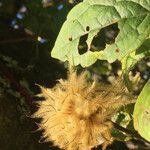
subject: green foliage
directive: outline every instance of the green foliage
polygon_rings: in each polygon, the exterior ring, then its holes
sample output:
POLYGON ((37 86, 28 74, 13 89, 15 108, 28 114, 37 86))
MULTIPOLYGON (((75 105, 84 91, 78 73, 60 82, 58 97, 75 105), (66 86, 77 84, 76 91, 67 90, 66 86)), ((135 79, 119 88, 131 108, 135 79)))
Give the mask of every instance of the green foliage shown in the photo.
POLYGON ((57 58, 63 61, 68 60, 71 62, 69 63, 76 65, 81 64, 83 67, 92 65, 97 59, 106 60, 113 63, 117 59, 122 60, 122 58, 128 55, 133 52, 141 46, 150 33, 150 15, 149 17, 150 9, 150 1, 144 1, 130 0, 118 1, 112 0, 108 1, 104 0, 83 0, 85 1, 79 4, 71 10, 67 17, 67 19, 63 25, 57 39, 54 47, 52 51, 52 57, 57 58), (110 45, 106 45, 105 49, 102 51, 96 51, 94 52, 90 50, 92 41, 94 37, 101 29, 114 23, 118 23, 118 27, 120 31, 114 43, 110 45), (86 34, 88 34, 88 37, 86 41, 88 47, 87 52, 81 55, 79 54, 78 49, 80 37, 86 34))
POLYGON ((150 39, 146 39, 140 47, 135 51, 126 56, 122 59, 122 70, 124 70, 126 72, 130 70, 138 61, 145 57, 149 57, 150 55, 150 39))
MULTIPOLYGON (((29 109, 26 103, 24 98, 19 91, 14 90, 11 86, 11 84, 9 80, 3 76, 0 75, 0 92, 7 93, 9 95, 10 95, 20 102, 20 112, 24 111, 25 112, 29 112, 29 110, 27 109, 29 109)), ((13 68, 17 74, 18 71, 20 73, 24 71, 26 71, 18 65, 18 62, 10 57, 2 55, 0 55, 1 60, 3 60, 5 62, 6 66, 12 69, 13 68)), ((29 84, 25 79, 21 79, 20 81, 20 85, 21 85, 26 88, 26 89, 30 95, 33 95, 34 94, 31 90, 29 86, 29 84)))
MULTIPOLYGON (((134 94, 139 95, 144 83, 150 78, 150 39, 149 35, 150 31, 150 0, 83 0, 70 0, 66 1, 58 0, 31 0, 29 1, 5 0, 0 1, 0 40, 1 51, 0 54, 0 102, 2 106, 0 110, 1 114, 0 119, 3 128, 11 124, 17 124, 18 120, 22 120, 22 115, 26 115, 29 111, 33 111, 29 107, 27 100, 16 87, 10 79, 16 81, 31 97, 35 94, 39 92, 34 83, 37 83, 46 87, 51 87, 55 85, 56 79, 65 78, 65 71, 62 64, 60 64, 48 55, 53 46, 57 35, 58 37, 52 52, 53 57, 63 61, 69 60, 74 66, 79 64, 84 67, 91 66, 87 68, 88 72, 88 79, 91 83, 92 77, 104 82, 110 82, 115 79, 115 76, 123 72, 125 84, 132 93, 135 86, 129 73, 133 75, 140 72, 140 81, 134 94), (66 21, 65 18, 69 10, 76 5, 70 12, 66 21), (9 119, 10 115, 14 115, 10 123, 9 119), (58 33, 64 21, 64 24, 59 34, 58 33), (4 93, 4 97, 1 98, 1 93, 4 93), (7 109, 9 112, 7 115, 7 109)), ((148 108, 148 99, 139 96, 138 100, 135 106, 135 112, 137 111, 139 115, 133 118, 133 104, 124 107, 114 116, 113 121, 126 129, 134 132, 133 123, 134 118, 140 119, 140 125, 134 126, 143 137, 149 140, 148 130, 142 129, 144 123, 146 118, 139 118, 144 113, 140 105, 148 108)), ((44 149, 43 146, 36 145, 35 141, 39 140, 39 136, 34 140, 29 138, 31 131, 30 131, 20 144, 20 136, 15 141, 6 139, 8 137, 13 137, 14 133, 23 134, 18 127, 22 124, 27 123, 26 129, 32 127, 26 121, 19 122, 17 127, 14 125, 9 129, 3 129, 2 127, 0 131, 2 136, 0 140, 0 145, 2 145, 2 149, 16 149, 22 147, 22 149, 44 149), (34 141, 29 144, 27 141, 34 141)), ((114 128, 112 134, 116 140, 125 141, 136 137, 126 133, 119 129, 114 128)), ((78 65, 77 70, 82 72, 82 67, 78 65)), ((122 149, 118 144, 117 148, 122 149)), ((144 88, 140 95, 145 91, 144 88)), ((149 95, 144 94, 146 98, 149 95)), ((34 102, 37 100, 33 98, 34 102)))
POLYGON ((150 127, 150 93, 149 95, 150 89, 150 80, 149 80, 144 87, 142 91, 139 96, 135 105, 134 112, 134 126, 136 130, 140 133, 140 135, 149 141, 150 141, 150 131, 149 133, 150 127))
POLYGON ((57 6, 58 8, 58 4, 53 4, 53 3, 50 5, 54 7, 44 7, 44 5, 42 5, 41 0, 37 0, 35 1, 31 1, 31 2, 26 4, 28 11, 29 12, 24 19, 20 21, 20 24, 23 24, 28 29, 32 31, 32 32, 37 34, 48 38, 52 37, 52 36, 49 31, 52 30, 53 34, 56 36, 55 34, 58 32, 63 22, 65 17, 69 10, 69 7, 66 5, 64 5, 64 9, 61 10, 63 11, 58 11, 57 6))
MULTIPOLYGON (((52 57, 56 58, 62 61, 69 61, 73 65, 79 65, 79 64, 83 67, 87 67, 92 65, 98 60, 106 60, 111 63, 117 60, 120 60, 122 66, 122 70, 124 77, 124 79, 129 91, 133 91, 134 83, 130 81, 129 76, 129 72, 135 65, 139 60, 143 59, 150 57, 150 41, 149 37, 150 33, 150 1, 130 0, 108 0, 110 1, 102 0, 85 0, 79 4, 72 9, 69 13, 66 20, 63 25, 61 29, 51 53, 52 57), (118 26, 119 33, 114 41, 106 42, 101 48, 93 49, 93 45, 95 47, 93 40, 97 39, 102 30, 108 30, 108 26, 112 28, 114 26, 118 26), (79 52, 81 48, 84 48, 83 52, 79 52)), ((148 91, 150 91, 150 82, 148 82, 138 98, 137 102, 135 106, 134 115, 134 126, 144 138, 150 141, 150 132, 148 132, 150 128, 150 103, 149 99, 150 99, 148 91)), ((119 121, 118 123, 122 126, 133 129, 132 122, 132 112, 127 112, 123 111, 116 115, 116 122, 119 121)), ((115 137, 118 133, 118 137, 120 136, 120 132, 115 132, 115 137)), ((99 66, 100 69, 105 67, 99 66)), ((94 69, 94 66, 89 68, 94 69)), ((103 37, 105 36, 103 33, 103 37)))

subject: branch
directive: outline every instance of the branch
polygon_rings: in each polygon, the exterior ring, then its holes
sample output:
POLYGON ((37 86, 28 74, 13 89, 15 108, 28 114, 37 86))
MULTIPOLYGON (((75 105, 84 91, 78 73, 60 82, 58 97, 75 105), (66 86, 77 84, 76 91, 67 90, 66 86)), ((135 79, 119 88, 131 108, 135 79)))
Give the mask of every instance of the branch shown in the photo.
POLYGON ((137 131, 132 131, 126 128, 125 128, 114 122, 112 122, 114 127, 119 130, 131 136, 132 137, 134 137, 144 142, 145 144, 145 142, 149 144, 150 144, 150 142, 145 139, 139 135, 137 131))
POLYGON ((7 67, 0 63, 0 69, 3 74, 8 80, 10 84, 14 85, 14 87, 15 87, 17 91, 19 91, 20 94, 24 97, 25 97, 26 102, 29 106, 31 111, 32 110, 35 110, 35 107, 33 105, 33 101, 32 97, 28 94, 27 90, 14 79, 13 74, 9 71, 8 71, 7 67))
POLYGON ((0 44, 4 44, 15 43, 25 41, 36 41, 36 37, 22 37, 24 38, 12 39, 1 41, 0 40, 0 44))

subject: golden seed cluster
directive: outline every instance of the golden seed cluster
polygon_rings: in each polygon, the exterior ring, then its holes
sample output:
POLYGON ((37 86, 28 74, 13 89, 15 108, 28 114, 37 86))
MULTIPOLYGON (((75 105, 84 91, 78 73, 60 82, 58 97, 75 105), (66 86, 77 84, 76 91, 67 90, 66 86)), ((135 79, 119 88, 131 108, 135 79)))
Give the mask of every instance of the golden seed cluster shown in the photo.
POLYGON ((58 84, 52 89, 48 89, 41 87, 41 91, 42 91, 41 95, 46 98, 45 100, 38 102, 39 108, 37 112, 33 116, 37 118, 42 118, 41 122, 39 126, 40 129, 44 129, 43 136, 47 141, 53 141, 53 143, 63 149, 70 150, 91 150, 91 148, 95 147, 102 144, 104 150, 107 146, 107 145, 112 143, 113 139, 111 135, 111 130, 113 126, 111 122, 111 118, 117 111, 119 107, 125 104, 130 103, 130 97, 126 93, 125 86, 121 82, 121 80, 117 80, 115 84, 110 85, 101 84, 97 87, 94 80, 93 83, 88 83, 86 79, 86 71, 78 76, 77 77, 76 72, 71 71, 68 76, 67 80, 60 79, 58 84))

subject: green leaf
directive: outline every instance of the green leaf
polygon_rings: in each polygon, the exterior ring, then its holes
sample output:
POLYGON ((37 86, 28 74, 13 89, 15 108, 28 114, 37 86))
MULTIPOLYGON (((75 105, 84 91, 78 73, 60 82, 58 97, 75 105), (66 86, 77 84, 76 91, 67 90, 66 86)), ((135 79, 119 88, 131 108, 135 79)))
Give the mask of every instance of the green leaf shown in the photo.
POLYGON ((123 58, 121 62, 122 62, 122 70, 125 72, 129 72, 132 67, 140 60, 145 57, 150 57, 150 39, 146 39, 143 43, 136 51, 132 52, 123 58))
POLYGON ((123 58, 121 62, 122 64, 122 68, 124 77, 124 81, 129 91, 132 91, 133 89, 133 85, 132 81, 129 80, 129 73, 132 67, 141 59, 145 56, 143 53, 138 55, 137 56, 136 52, 137 51, 133 52, 123 58))
POLYGON ((150 141, 150 80, 149 80, 144 87, 138 98, 137 102, 136 102, 133 115, 134 117, 134 127, 139 133, 142 137, 149 141, 150 141))
POLYGON ((143 53, 139 55, 136 54, 136 51, 129 54, 129 55, 123 58, 121 62, 122 62, 122 70, 128 72, 135 64, 136 63, 145 56, 143 53))
POLYGON ((122 62, 122 69, 123 71, 127 71, 131 69, 135 64, 136 63, 140 60, 145 57, 150 57, 150 39, 146 39, 143 43, 136 51, 132 52, 125 57, 123 58, 121 62, 122 62))
POLYGON ((51 53, 52 57, 59 59, 63 61, 69 60, 71 64, 76 65, 81 64, 83 67, 92 65, 98 59, 105 60, 109 60, 107 61, 112 62, 117 59, 121 60, 121 59, 137 49, 144 41, 148 36, 150 32, 150 0, 108 0, 110 1, 102 0, 84 0, 84 2, 80 3, 73 8, 68 15, 67 19, 63 25, 55 43, 54 47, 51 53), (106 45, 105 49, 102 51, 98 51, 94 52, 90 51, 90 47, 93 39, 96 34, 103 28, 114 23, 118 23, 118 28, 119 26, 120 31, 114 43, 110 45, 106 45), (81 36, 85 35, 88 34, 88 38, 87 38, 86 42, 88 46, 88 49, 86 53, 80 55, 78 51, 79 42, 81 36))
POLYGON ((136 51, 132 52, 126 56, 121 60, 123 73, 124 75, 125 82, 127 87, 129 91, 133 90, 132 83, 129 79, 129 73, 133 66, 143 58, 150 57, 150 39, 146 39, 144 42, 136 51))
POLYGON ((144 55, 146 57, 150 57, 150 38, 148 39, 146 39, 143 44, 139 47, 136 53, 138 55, 144 55))

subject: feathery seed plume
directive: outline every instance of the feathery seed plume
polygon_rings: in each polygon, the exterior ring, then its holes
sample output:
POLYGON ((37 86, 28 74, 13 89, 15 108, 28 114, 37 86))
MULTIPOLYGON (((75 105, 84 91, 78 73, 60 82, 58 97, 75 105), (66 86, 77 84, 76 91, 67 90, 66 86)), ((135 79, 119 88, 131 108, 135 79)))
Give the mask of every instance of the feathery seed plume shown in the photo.
POLYGON ((95 147, 102 144, 104 150, 107 146, 107 145, 112 143, 113 139, 111 135, 111 130, 113 126, 111 122, 111 118, 117 111, 120 106, 130 103, 131 98, 125 91, 125 86, 121 82, 121 80, 117 80, 115 84, 111 85, 107 85, 103 84, 97 87, 95 84, 95 81, 91 84, 87 82, 86 77, 86 72, 82 73, 78 77, 74 71, 70 71, 69 75, 67 80, 60 79, 58 84, 52 89, 48 89, 41 87, 42 94, 45 98, 45 101, 38 102, 39 108, 37 112, 33 116, 37 118, 43 118, 39 126, 40 129, 44 129, 43 137, 48 141, 53 141, 53 143, 63 149, 70 150, 91 150, 91 148, 95 147))

